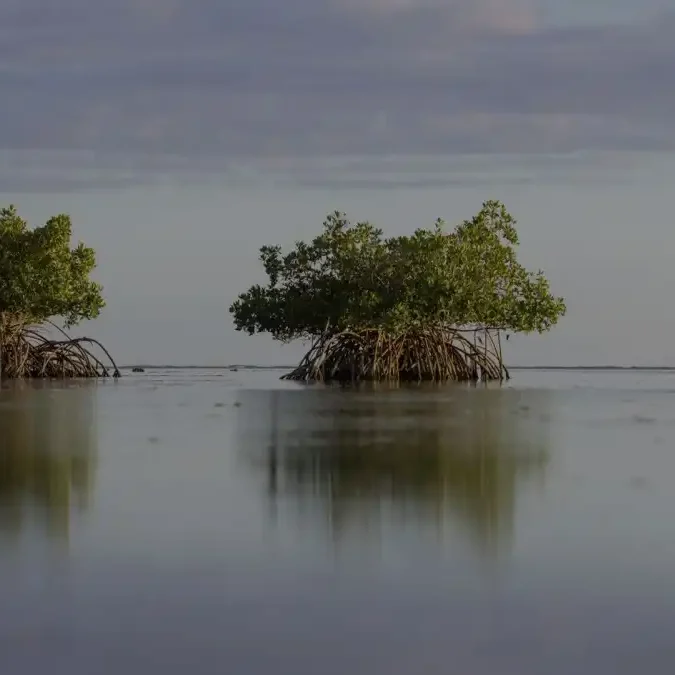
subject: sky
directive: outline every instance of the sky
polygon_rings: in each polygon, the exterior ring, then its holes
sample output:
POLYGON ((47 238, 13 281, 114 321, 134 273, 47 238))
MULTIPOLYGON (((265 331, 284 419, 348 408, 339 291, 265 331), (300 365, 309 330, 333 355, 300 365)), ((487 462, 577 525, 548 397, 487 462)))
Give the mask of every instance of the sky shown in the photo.
POLYGON ((439 216, 452 225, 472 216, 486 199, 501 199, 518 221, 521 261, 546 272, 556 293, 565 296, 569 312, 549 334, 510 340, 507 360, 518 365, 634 364, 675 366, 671 335, 675 329, 674 229, 666 206, 675 176, 675 0, 357 0, 3 0, 0 7, 0 204, 14 203, 33 225, 63 211, 73 216, 75 237, 96 248, 99 265, 94 275, 104 284, 107 306, 100 318, 75 330, 102 339, 120 362, 166 364, 291 364, 302 354, 303 345, 282 346, 265 337, 236 333, 227 309, 238 294, 263 278, 258 261, 259 246, 314 236, 327 213, 339 208, 355 220, 370 220, 392 235, 431 225, 439 216))

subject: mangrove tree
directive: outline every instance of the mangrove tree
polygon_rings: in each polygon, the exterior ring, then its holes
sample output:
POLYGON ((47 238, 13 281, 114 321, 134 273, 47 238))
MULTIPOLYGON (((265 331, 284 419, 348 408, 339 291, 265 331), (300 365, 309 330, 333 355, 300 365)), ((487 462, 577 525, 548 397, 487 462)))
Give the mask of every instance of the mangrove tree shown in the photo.
POLYGON ((268 333, 284 343, 299 339, 311 341, 310 350, 288 378, 306 380, 499 380, 509 377, 502 359, 501 333, 547 332, 566 311, 564 300, 552 294, 544 272, 527 270, 517 259, 518 236, 515 221, 500 201, 487 201, 474 217, 449 230, 441 219, 430 228, 419 228, 409 235, 385 237, 382 230, 367 222, 351 223, 343 212, 334 212, 326 218, 321 233, 310 242, 299 241, 285 254, 279 246, 263 246, 259 253, 268 283, 253 285, 230 306, 237 331, 268 333))
POLYGON ((25 220, 20 217, 15 206, 0 209, 0 377, 87 377, 119 375, 117 368, 101 345, 90 338, 71 339, 64 331, 82 321, 97 317, 104 305, 101 286, 89 278, 96 265, 94 250, 81 243, 71 249, 72 224, 69 215, 62 214, 52 217, 41 227, 30 228, 25 220), (101 359, 92 352, 93 345, 102 351, 101 359), (109 360, 112 367, 105 366, 102 358, 109 360))

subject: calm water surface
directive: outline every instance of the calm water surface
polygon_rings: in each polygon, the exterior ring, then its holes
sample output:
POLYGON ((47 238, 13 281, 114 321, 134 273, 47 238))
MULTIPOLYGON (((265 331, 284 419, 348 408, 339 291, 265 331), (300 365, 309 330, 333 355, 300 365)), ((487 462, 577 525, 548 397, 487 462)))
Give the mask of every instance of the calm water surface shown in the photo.
POLYGON ((481 675, 675 673, 675 372, 517 372, 507 388, 453 386, 351 391, 285 384, 271 371, 150 371, 115 383, 5 386, 0 392, 0 674, 5 675, 57 674, 332 675, 481 675))

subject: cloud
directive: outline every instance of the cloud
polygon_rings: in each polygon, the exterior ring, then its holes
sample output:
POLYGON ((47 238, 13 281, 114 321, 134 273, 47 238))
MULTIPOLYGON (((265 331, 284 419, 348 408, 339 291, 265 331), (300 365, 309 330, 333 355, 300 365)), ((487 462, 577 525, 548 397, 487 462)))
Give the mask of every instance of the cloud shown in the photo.
POLYGON ((16 153, 48 153, 61 159, 87 156, 99 163, 101 185, 106 171, 123 182, 135 163, 133 179, 190 169, 268 161, 272 158, 295 158, 302 161, 348 154, 368 157, 518 153, 558 154, 586 150, 673 150, 675 141, 675 20, 667 15, 641 23, 600 23, 563 27, 544 22, 538 0, 285 0, 60 0, 5 0, 0 11, 0 83, 3 93, 0 121, 0 177, 4 180, 16 153))
POLYGON ((347 9, 362 17, 371 13, 370 18, 381 19, 383 16, 405 21, 418 16, 434 17, 437 27, 445 33, 461 34, 492 33, 521 34, 532 32, 539 23, 539 8, 536 0, 439 0, 333 0, 336 6, 347 9))

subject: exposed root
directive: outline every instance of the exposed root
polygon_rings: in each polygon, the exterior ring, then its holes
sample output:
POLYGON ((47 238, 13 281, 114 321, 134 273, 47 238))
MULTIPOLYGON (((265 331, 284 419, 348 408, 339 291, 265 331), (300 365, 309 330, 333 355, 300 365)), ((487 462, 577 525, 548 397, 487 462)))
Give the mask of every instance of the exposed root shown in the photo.
POLYGON ((380 329, 367 329, 334 334, 328 333, 318 338, 297 367, 281 379, 305 381, 448 381, 509 380, 509 372, 503 363, 498 332, 496 341, 489 329, 464 330, 442 327, 431 327, 392 334, 380 329))
POLYGON ((110 354, 101 343, 91 338, 72 338, 56 325, 50 324, 63 335, 63 339, 58 340, 50 339, 41 328, 31 328, 25 327, 4 339, 0 345, 0 372, 3 377, 10 378, 91 378, 120 377, 120 372, 110 354), (95 352, 96 347, 101 353, 100 358, 95 352))

